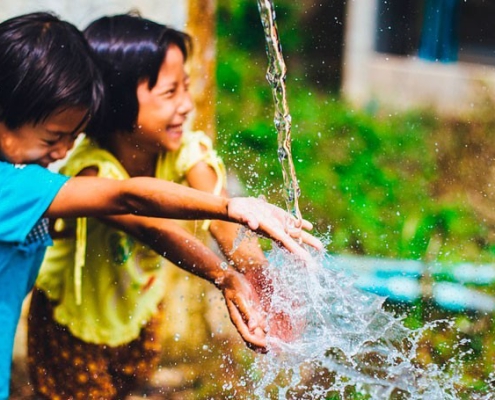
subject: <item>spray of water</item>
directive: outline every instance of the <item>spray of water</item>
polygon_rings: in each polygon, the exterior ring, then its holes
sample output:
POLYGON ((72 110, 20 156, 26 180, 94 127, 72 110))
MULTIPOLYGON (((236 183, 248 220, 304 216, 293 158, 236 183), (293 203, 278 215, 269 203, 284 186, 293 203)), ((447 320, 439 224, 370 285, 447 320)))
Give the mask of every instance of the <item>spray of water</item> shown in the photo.
MULTIPOLYGON (((442 400, 462 398, 458 392, 462 366, 462 352, 458 351, 458 358, 440 367, 435 364, 424 366, 415 361, 419 341, 425 330, 437 328, 441 325, 445 329, 455 329, 450 321, 437 321, 417 330, 407 329, 402 320, 383 308, 384 297, 362 291, 355 286, 356 277, 341 269, 336 269, 329 254, 313 254, 318 267, 309 273, 302 263, 283 250, 276 248, 269 253, 270 265, 266 272, 268 278, 272 283, 271 303, 268 312, 269 317, 285 315, 291 319, 288 325, 292 331, 289 340, 280 338, 278 334, 269 334, 269 353, 257 358, 252 373, 258 375, 255 396, 260 399, 325 399, 332 394, 345 398, 345 393, 352 387, 374 399, 417 399, 442 400)), ((277 321, 269 321, 272 327, 277 321)))

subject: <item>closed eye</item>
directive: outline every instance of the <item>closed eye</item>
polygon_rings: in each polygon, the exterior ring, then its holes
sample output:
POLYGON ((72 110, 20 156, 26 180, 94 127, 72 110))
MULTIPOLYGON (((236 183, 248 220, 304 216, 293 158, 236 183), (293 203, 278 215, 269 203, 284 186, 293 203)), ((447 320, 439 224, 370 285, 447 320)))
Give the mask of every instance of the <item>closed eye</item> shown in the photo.
POLYGON ((46 145, 51 146, 55 145, 59 140, 60 139, 53 139, 49 140, 45 139, 43 141, 46 145))
POLYGON ((164 97, 168 97, 172 96, 176 93, 177 89, 177 87, 175 86, 168 88, 160 93, 160 95, 164 97))

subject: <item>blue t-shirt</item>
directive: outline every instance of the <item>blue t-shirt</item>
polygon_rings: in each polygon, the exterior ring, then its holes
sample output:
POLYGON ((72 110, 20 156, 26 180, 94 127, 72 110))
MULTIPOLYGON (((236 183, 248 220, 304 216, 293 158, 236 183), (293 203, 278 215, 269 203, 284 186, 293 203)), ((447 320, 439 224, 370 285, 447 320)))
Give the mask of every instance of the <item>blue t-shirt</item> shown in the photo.
POLYGON ((60 189, 69 178, 60 174, 56 174, 38 165, 14 165, 0 160, 0 399, 7 399, 9 395, 10 375, 14 338, 24 298, 33 286, 47 246, 51 244, 51 239, 48 233, 48 221, 42 217, 60 189))

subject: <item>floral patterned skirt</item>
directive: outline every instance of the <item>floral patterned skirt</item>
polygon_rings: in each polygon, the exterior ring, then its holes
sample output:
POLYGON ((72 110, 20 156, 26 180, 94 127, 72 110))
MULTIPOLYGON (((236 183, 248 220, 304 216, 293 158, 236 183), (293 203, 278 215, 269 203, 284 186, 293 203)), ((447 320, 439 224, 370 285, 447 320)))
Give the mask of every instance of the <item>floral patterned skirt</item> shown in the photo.
POLYGON ((162 323, 162 309, 145 325, 137 339, 124 345, 113 347, 85 342, 72 335, 68 328, 55 322, 53 318, 54 305, 41 290, 34 289, 28 317, 28 366, 32 383, 36 394, 42 398, 54 400, 61 399, 103 399, 108 400, 115 399, 122 400, 131 392, 149 380, 158 366, 161 354, 161 343, 160 330, 162 323))

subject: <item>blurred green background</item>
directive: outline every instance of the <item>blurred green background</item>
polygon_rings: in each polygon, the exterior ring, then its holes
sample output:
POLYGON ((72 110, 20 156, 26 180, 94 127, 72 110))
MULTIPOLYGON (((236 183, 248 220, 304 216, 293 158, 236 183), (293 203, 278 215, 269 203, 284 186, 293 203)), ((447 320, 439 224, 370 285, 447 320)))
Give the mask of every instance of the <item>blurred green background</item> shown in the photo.
MULTIPOLYGON (((393 112, 373 103, 364 109, 355 109, 340 98, 339 89, 341 71, 343 2, 326 2, 326 10, 314 10, 310 15, 302 2, 278 0, 276 4, 277 22, 285 60, 288 68, 287 85, 289 105, 292 117, 292 153, 301 190, 300 205, 304 217, 313 222, 318 235, 329 239, 328 252, 336 254, 354 254, 399 259, 413 259, 428 263, 440 262, 446 265, 462 262, 492 263, 495 255, 495 221, 492 164, 495 157, 495 129, 494 104, 487 98, 486 106, 456 117, 441 117, 431 110, 412 110, 406 113, 393 112), (325 38, 320 37, 323 23, 325 38)), ((270 201, 283 206, 281 168, 277 158, 277 135, 272 121, 274 108, 270 88, 265 79, 267 64, 264 40, 256 2, 244 0, 218 0, 217 118, 218 124, 217 146, 228 167, 238 176, 249 195, 265 195, 270 201)), ((493 315, 474 311, 450 312, 436 308, 427 297, 413 304, 388 304, 391 309, 407 314, 406 323, 417 328, 427 321, 444 318, 456 320, 456 331, 437 330, 426 334, 418 354, 418 362, 443 362, 451 357, 460 339, 468 338, 471 350, 463 357, 464 371, 460 385, 467 398, 486 392, 495 359, 493 315)), ((493 294, 493 287, 489 285, 476 289, 493 294)))

